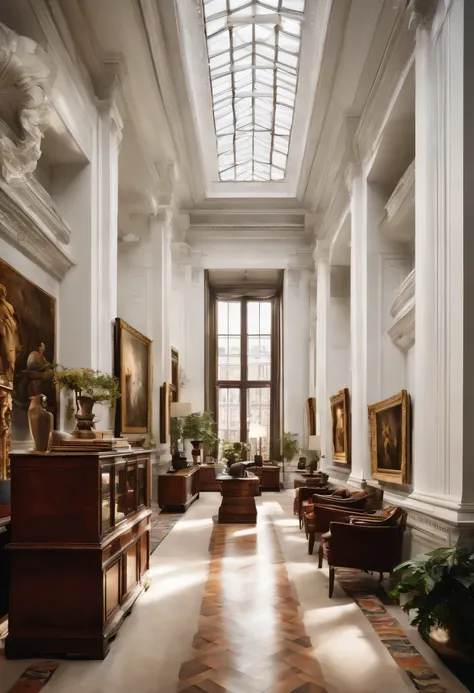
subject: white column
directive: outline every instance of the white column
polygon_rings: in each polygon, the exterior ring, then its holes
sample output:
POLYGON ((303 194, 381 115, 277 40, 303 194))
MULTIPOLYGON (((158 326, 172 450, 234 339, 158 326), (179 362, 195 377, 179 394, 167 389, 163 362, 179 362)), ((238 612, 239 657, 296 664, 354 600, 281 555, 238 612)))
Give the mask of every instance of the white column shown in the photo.
POLYGON ((361 167, 352 166, 349 173, 348 187, 351 198, 351 378, 352 382, 351 401, 352 421, 351 480, 358 484, 370 477, 367 406, 367 328, 368 322, 367 305, 367 264, 368 258, 367 247, 366 200, 364 180, 361 167))
POLYGON ((99 107, 99 156, 98 167, 100 232, 99 236, 98 259, 100 270, 98 281, 98 318, 99 322, 98 339, 98 368, 105 372, 113 372, 113 322, 117 315, 117 262, 118 238, 118 159, 123 123, 119 112, 114 103, 104 102, 99 107))
POLYGON ((172 266, 171 247, 171 214, 169 210, 164 214, 150 217, 150 249, 152 260, 152 300, 151 304, 152 318, 153 362, 153 385, 152 390, 154 429, 156 433, 157 446, 160 454, 160 460, 166 460, 170 459, 169 441, 159 444, 159 414, 160 388, 164 382, 170 382, 171 376, 171 323, 170 319, 171 303, 171 270, 172 266))
POLYGON ((473 2, 458 0, 450 5, 447 16, 445 3, 440 3, 433 23, 418 27, 416 49, 416 269, 415 378, 416 400, 413 467, 414 491, 412 498, 451 511, 450 519, 472 521, 474 509, 474 472, 471 428, 474 415, 474 317, 472 309, 474 248, 472 231, 474 223, 474 165, 472 159, 474 132, 474 106, 471 87, 474 40, 473 2))
POLYGON ((309 392, 308 354, 309 336, 309 293, 310 271, 303 269, 292 268, 285 270, 283 294, 283 364, 284 430, 298 435, 300 447, 307 448, 306 402, 309 392))
POLYGON ((321 438, 321 457, 320 468, 325 471, 332 463, 333 452, 332 447, 331 421, 329 400, 330 394, 327 387, 328 365, 329 310, 330 298, 330 282, 329 249, 319 244, 314 253, 317 281, 316 318, 316 394, 317 430, 321 438))
POLYGON ((309 334, 309 373, 310 397, 316 397, 316 336, 317 332, 316 328, 317 294, 317 276, 315 271, 311 278, 309 288, 309 313, 310 317, 309 334))

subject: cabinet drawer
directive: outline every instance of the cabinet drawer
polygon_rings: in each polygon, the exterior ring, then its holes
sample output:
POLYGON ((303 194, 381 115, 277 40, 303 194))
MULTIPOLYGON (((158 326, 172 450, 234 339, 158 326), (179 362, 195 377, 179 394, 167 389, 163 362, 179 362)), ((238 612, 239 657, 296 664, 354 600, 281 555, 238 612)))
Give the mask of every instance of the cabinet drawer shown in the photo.
POLYGON ((121 566, 122 562, 120 558, 107 569, 104 574, 104 592, 105 614, 105 619, 108 618, 119 604, 121 600, 121 566))

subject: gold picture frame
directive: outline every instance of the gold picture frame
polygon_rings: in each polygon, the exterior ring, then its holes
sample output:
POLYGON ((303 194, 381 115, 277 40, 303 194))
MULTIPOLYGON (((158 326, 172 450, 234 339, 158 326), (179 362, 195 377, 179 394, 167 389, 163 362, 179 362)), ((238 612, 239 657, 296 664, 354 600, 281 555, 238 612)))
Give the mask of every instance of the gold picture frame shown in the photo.
POLYGON ((169 442, 170 432, 170 416, 171 390, 169 382, 164 382, 160 389, 160 444, 166 444, 169 442))
POLYGON ((306 401, 306 410, 308 431, 308 435, 312 436, 316 435, 316 397, 309 397, 306 401))
POLYGON ((405 389, 401 392, 383 401, 368 406, 370 442, 371 472, 372 478, 382 481, 398 484, 405 484, 409 483, 411 456, 411 397, 405 389))
POLYGON ((330 398, 332 429, 333 460, 341 464, 350 464, 351 456, 351 425, 350 402, 349 390, 346 387, 330 398))
POLYGON ((152 364, 151 357, 151 349, 152 341, 120 318, 115 319, 115 352, 114 365, 115 375, 119 378, 121 396, 117 401, 115 435, 126 434, 147 433, 151 431, 152 364))

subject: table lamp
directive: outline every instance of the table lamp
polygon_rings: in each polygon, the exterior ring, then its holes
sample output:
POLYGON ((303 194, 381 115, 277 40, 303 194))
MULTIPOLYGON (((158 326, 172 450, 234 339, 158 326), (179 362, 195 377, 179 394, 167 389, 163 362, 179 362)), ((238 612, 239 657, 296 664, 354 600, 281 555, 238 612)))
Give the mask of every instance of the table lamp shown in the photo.
POLYGON ((259 423, 251 423, 249 429, 249 437, 250 439, 254 438, 259 440, 259 454, 254 455, 254 460, 256 464, 261 465, 263 464, 263 460, 261 446, 262 446, 261 439, 266 436, 267 432, 267 428, 259 423))
MULTIPOLYGON (((176 448, 172 453, 172 460, 173 468, 176 470, 186 467, 187 463, 186 456, 183 449, 184 447, 182 437, 182 427, 181 425, 179 440, 178 438, 176 448)), ((184 418, 192 413, 192 404, 187 402, 171 402, 170 407, 170 418, 184 418)))

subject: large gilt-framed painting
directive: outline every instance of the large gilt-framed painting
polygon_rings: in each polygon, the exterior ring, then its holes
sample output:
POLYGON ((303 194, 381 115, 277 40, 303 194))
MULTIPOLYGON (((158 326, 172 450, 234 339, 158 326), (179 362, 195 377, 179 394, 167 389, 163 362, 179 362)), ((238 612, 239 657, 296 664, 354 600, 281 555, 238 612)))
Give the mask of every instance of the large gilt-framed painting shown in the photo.
POLYGON ((59 399, 51 368, 56 360, 56 299, 28 279, 4 261, 0 259, 0 316, 2 331, 0 335, 0 379, 3 384, 13 385, 11 421, 12 427, 12 438, 17 441, 29 440, 28 408, 30 403, 30 396, 43 393, 47 398, 47 408, 54 416, 54 425, 58 428, 59 406, 59 399))
POLYGON ((372 478, 388 482, 400 484, 407 484, 409 480, 411 449, 411 399, 406 390, 402 390, 400 393, 368 407, 370 439, 371 469, 372 478))
POLYGON ((316 397, 309 397, 306 401, 306 410, 308 431, 308 435, 312 436, 316 435, 316 397))
POLYGON ((343 464, 350 464, 351 446, 350 423, 350 403, 349 390, 346 388, 330 398, 330 402, 332 427, 333 461, 343 464))
POLYGON ((150 432, 151 416, 151 347, 152 341, 118 317, 115 322, 115 375, 119 378, 121 396, 117 401, 115 435, 125 434, 146 433, 150 432))

